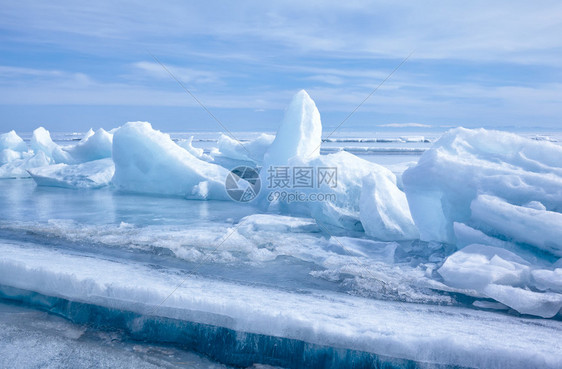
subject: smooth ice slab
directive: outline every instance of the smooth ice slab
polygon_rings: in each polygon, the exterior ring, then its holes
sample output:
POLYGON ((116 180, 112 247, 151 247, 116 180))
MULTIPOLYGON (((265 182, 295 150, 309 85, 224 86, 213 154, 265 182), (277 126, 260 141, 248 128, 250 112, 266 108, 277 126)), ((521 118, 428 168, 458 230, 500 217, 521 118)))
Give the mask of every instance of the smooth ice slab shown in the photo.
POLYGON ((522 206, 512 205, 500 198, 487 195, 481 195, 471 202, 471 223, 476 225, 492 234, 506 236, 512 240, 528 244, 540 249, 551 253, 562 258, 562 213, 544 210, 522 206))
POLYGON ((228 328, 237 331, 289 338, 326 346, 352 349, 425 363, 487 368, 527 368, 531 367, 556 368, 562 360, 562 347, 559 338, 562 322, 537 319, 526 319, 469 309, 430 305, 404 304, 365 299, 331 292, 307 291, 300 293, 202 278, 175 270, 153 268, 148 265, 73 255, 54 250, 4 243, 0 260, 0 284, 62 298, 141 313, 191 321, 228 328))

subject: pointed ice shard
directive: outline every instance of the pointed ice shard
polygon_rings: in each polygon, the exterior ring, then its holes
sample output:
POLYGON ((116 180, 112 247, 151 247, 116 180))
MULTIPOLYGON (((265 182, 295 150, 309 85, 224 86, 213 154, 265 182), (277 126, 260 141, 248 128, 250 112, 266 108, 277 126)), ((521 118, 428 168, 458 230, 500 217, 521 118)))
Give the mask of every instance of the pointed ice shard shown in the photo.
POLYGON ((319 156, 322 130, 320 114, 314 102, 305 90, 300 90, 294 97, 285 113, 284 118, 279 128, 275 139, 266 153, 264 161, 270 164, 287 164, 291 158, 298 158, 305 161, 319 156))

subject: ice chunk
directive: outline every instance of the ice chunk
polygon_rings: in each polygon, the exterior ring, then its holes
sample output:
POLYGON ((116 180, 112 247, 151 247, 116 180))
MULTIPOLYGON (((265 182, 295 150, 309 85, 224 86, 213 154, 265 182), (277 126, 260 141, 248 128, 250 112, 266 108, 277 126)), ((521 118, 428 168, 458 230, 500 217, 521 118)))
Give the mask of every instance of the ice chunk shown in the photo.
POLYGON ((419 237, 419 235, 411 217, 406 197, 404 193, 397 188, 395 183, 390 180, 387 176, 381 175, 380 171, 376 171, 369 174, 363 178, 360 199, 360 218, 366 234, 372 237, 384 240, 392 240, 415 239, 419 237))
POLYGON ((200 160, 174 143, 168 135, 156 130, 147 122, 131 122, 124 125, 114 133, 113 146, 113 159, 115 163, 115 174, 112 181, 116 187, 123 190, 144 193, 172 195, 198 199, 228 199, 224 184, 228 171, 220 166, 200 160))
POLYGON ((523 314, 528 314, 548 318, 555 316, 559 312, 562 307, 562 294, 552 293, 540 293, 521 288, 504 285, 490 284, 484 288, 483 292, 488 296, 505 305, 506 305, 523 314))
POLYGON ((24 141, 18 136, 14 130, 0 135, 0 151, 7 149, 12 150, 16 152, 24 152, 28 151, 28 148, 24 141))
POLYGON ((218 147, 216 152, 214 152, 214 156, 221 156, 232 159, 252 162, 262 164, 266 152, 276 137, 269 134, 262 133, 260 136, 250 141, 240 143, 240 142, 226 135, 222 134, 218 141, 218 147))
POLYGON ((458 128, 445 133, 420 159, 417 165, 405 171, 402 178, 412 214, 423 240, 454 242, 453 222, 467 223, 471 216, 470 205, 479 193, 500 196, 510 203, 521 206, 535 200, 541 203, 550 211, 562 212, 562 147, 548 142, 538 142, 505 132, 458 128))
POLYGON ((27 170, 38 186, 48 186, 70 188, 100 188, 109 184, 114 174, 115 168, 111 158, 92 161, 80 164, 68 165, 63 163, 27 170))
POLYGON ((11 161, 1 166, 0 167, 0 178, 26 178, 30 176, 27 170, 31 168, 43 167, 52 163, 54 161, 49 157, 46 156, 44 152, 40 152, 34 155, 30 153, 22 153, 23 158, 11 161))
POLYGON ((348 237, 330 237, 328 244, 332 246, 330 251, 353 257, 367 257, 374 261, 381 261, 388 264, 394 264, 395 254, 398 244, 394 242, 379 242, 367 239, 363 239, 348 237))
MULTIPOLYGON (((399 203, 393 196, 399 191, 396 187, 396 179, 393 173, 378 164, 372 163, 346 152, 340 152, 327 155, 322 155, 301 165, 309 166, 318 172, 318 168, 335 169, 336 178, 334 182, 326 182, 316 188, 307 190, 301 189, 305 193, 315 193, 323 195, 316 201, 308 202, 304 204, 311 214, 318 222, 336 226, 346 229, 360 231, 364 230, 361 220, 360 209, 360 201, 363 183, 363 178, 369 175, 375 175, 377 181, 381 181, 381 185, 378 189, 380 196, 379 200, 383 200, 385 204, 377 204, 381 210, 384 207, 395 210, 393 214, 388 214, 387 224, 379 224, 379 228, 370 224, 373 237, 379 237, 374 234, 379 233, 382 239, 394 231, 384 228, 391 223, 402 223, 403 219, 393 219, 400 211, 396 208, 399 203)), ((372 220, 368 218, 367 209, 364 213, 366 222, 372 220)))
POLYGON ((528 279, 529 267, 528 263, 518 256, 506 250, 499 248, 490 246, 474 244, 466 247, 448 257, 445 262, 438 271, 447 285, 458 288, 480 291, 491 283, 514 285, 521 285, 528 279))
POLYGON ((355 231, 364 231, 360 211, 360 199, 364 176, 373 175, 374 181, 379 182, 376 186, 370 181, 372 193, 365 192, 366 199, 371 200, 363 212, 364 221, 369 222, 369 234, 380 239, 404 238, 416 238, 416 232, 409 217, 404 195, 396 186, 396 177, 390 170, 343 151, 327 155, 320 155, 318 150, 321 142, 322 127, 318 111, 314 103, 305 91, 300 91, 294 98, 287 111, 275 139, 265 154, 261 178, 266 188, 262 193, 262 198, 267 198, 270 202, 270 210, 310 215, 320 223, 355 231), (313 180, 305 186, 288 186, 278 188, 273 184, 272 174, 280 167, 290 173, 294 185, 299 168, 310 171, 307 177, 313 180), (274 194, 286 194, 275 198, 274 194))
POLYGON ((531 272, 532 278, 534 282, 534 286, 543 291, 548 291, 557 292, 562 294, 562 268, 557 268, 553 270, 541 269, 534 270, 531 272))
POLYGON ((15 151, 11 149, 4 149, 0 151, 0 165, 3 165, 22 158, 22 153, 20 152, 15 151))
POLYGON ((510 204, 499 198, 486 195, 481 195, 471 202, 471 209, 472 213, 471 220, 472 222, 488 232, 506 236, 515 241, 526 243, 551 253, 558 256, 562 256, 562 214, 544 210, 539 210, 510 204))
POLYGON ((99 130, 94 133, 91 129, 86 135, 78 144, 65 149, 72 157, 74 162, 79 163, 107 158, 110 158, 112 154, 112 145, 113 135, 100 128, 99 130))
POLYGON ((549 292, 535 292, 528 289, 539 286, 544 290, 556 290, 556 272, 544 271, 532 271, 530 264, 515 254, 504 249, 491 246, 474 244, 466 247, 448 257, 445 262, 438 271, 448 286, 462 289, 475 291, 486 297, 491 298, 523 314, 529 314, 549 318, 555 316, 562 307, 562 294, 549 292), (538 280, 534 280, 531 276, 537 274, 538 280))
POLYGON ((209 155, 205 154, 203 148, 198 148, 192 146, 193 138, 195 137, 191 136, 189 138, 184 140, 180 140, 177 142, 178 146, 179 146, 188 151, 189 153, 198 158, 205 161, 213 161, 213 158, 209 155))
POLYGON ((457 240, 456 247, 460 249, 468 245, 475 244, 482 244, 502 248, 516 254, 531 264, 535 267, 550 267, 555 257, 542 253, 538 254, 534 248, 530 248, 525 245, 521 245, 511 242, 489 236, 481 231, 468 226, 462 223, 454 223, 455 236, 457 240))
POLYGON ((240 220, 238 229, 244 229, 245 233, 252 231, 284 232, 299 233, 320 232, 318 225, 312 220, 308 218, 302 218, 278 215, 270 214, 253 214, 240 220))
POLYGON ((320 151, 322 128, 320 114, 315 104, 306 91, 300 90, 294 97, 286 111, 284 118, 279 128, 275 138, 266 152, 264 161, 270 164, 287 164, 291 158, 297 157, 304 160, 311 159, 320 155, 320 151))
POLYGON ((505 305, 497 302, 486 301, 479 300, 475 301, 474 301, 473 305, 480 308, 484 309, 497 310, 507 310, 510 308, 505 305))
POLYGON ((31 147, 35 153, 43 152, 47 157, 52 159, 55 163, 69 163, 73 162, 71 155, 65 151, 58 145, 52 141, 49 131, 42 127, 38 127, 33 133, 30 143, 31 147))

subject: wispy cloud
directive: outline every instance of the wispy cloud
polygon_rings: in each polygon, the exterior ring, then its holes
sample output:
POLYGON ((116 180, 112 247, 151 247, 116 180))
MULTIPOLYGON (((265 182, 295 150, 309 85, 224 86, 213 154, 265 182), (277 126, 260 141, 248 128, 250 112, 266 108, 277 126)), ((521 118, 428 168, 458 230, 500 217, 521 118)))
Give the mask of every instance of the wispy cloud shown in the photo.
POLYGON ((163 69, 147 56, 147 49, 159 57, 177 78, 188 85, 205 104, 214 109, 282 110, 293 91, 307 88, 327 119, 336 121, 363 100, 411 50, 416 49, 414 56, 364 104, 353 119, 376 124, 443 121, 478 122, 555 122, 562 114, 562 21, 562 2, 549 0, 534 2, 500 0, 493 3, 479 0, 468 3, 444 1, 403 4, 384 0, 364 1, 269 1, 245 0, 235 3, 170 1, 162 4, 125 0, 70 3, 60 0, 46 2, 22 1, 4 3, 0 12, 0 63, 0 104, 70 104, 126 106, 196 106, 163 69))
MULTIPOLYGON (((217 83, 221 80, 219 74, 211 71, 167 65, 166 67, 175 77, 184 82, 193 83, 217 83)), ((171 75, 160 65, 154 62, 141 61, 133 64, 134 70, 142 72, 146 76, 169 80, 171 75)))
POLYGON ((380 127, 399 128, 427 128, 432 127, 431 125, 419 123, 390 123, 388 124, 381 124, 377 125, 380 127))

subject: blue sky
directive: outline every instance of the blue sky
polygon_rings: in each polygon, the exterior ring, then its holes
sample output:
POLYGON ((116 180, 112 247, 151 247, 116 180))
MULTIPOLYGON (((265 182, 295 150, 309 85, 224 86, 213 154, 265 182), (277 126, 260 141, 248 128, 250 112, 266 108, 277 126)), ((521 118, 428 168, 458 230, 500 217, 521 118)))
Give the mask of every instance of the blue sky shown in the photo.
POLYGON ((414 49, 414 55, 344 124, 347 129, 378 130, 387 125, 415 124, 436 127, 450 126, 560 129, 562 125, 562 5, 559 1, 434 1, 402 3, 391 1, 168 1, 149 4, 136 1, 21 1, 4 3, 0 10, 0 130, 29 131, 40 125, 55 131, 79 131, 94 127, 111 128, 133 120, 149 120, 155 127, 169 131, 201 129, 218 131, 222 128, 188 96, 149 55, 154 54, 231 130, 274 130, 280 120, 285 107, 295 92, 304 87, 316 102, 326 127, 335 127, 414 49))

